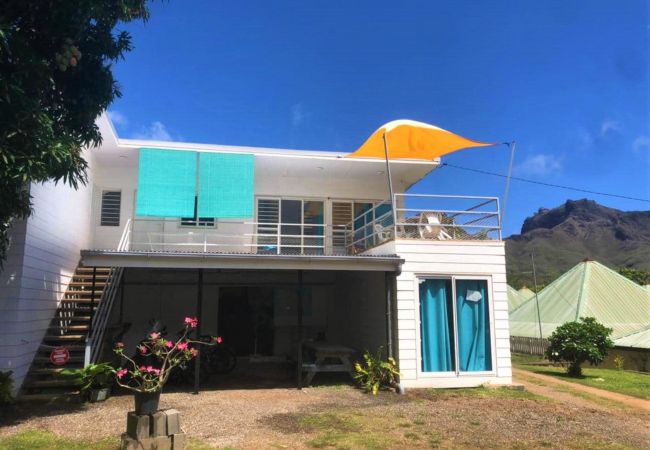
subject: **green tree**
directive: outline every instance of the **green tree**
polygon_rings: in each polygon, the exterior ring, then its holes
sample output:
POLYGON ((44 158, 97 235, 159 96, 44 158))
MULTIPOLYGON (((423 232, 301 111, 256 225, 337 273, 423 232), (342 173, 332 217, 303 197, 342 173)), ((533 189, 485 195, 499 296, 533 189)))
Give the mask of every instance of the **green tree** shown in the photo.
POLYGON ((596 365, 602 362, 605 358, 609 349, 614 346, 610 336, 613 330, 599 323, 592 317, 583 317, 578 321, 568 322, 558 327, 549 338, 550 345, 546 352, 546 357, 551 361, 568 363, 567 372, 570 376, 578 377, 582 375, 581 364, 588 361, 591 365, 596 365))
POLYGON ((643 270, 631 268, 618 268, 619 275, 620 274, 640 285, 646 285, 650 284, 650 271, 643 270))
POLYGON ((145 20, 150 16, 145 0, 48 0, 4 0, 0 9, 0 267, 5 259, 8 246, 8 231, 13 220, 27 217, 32 212, 28 185, 34 182, 61 181, 75 188, 86 182, 86 163, 81 154, 83 148, 100 144, 102 139, 94 120, 121 94, 112 74, 112 63, 122 58, 132 47, 129 33, 113 31, 118 24, 138 19, 145 20))

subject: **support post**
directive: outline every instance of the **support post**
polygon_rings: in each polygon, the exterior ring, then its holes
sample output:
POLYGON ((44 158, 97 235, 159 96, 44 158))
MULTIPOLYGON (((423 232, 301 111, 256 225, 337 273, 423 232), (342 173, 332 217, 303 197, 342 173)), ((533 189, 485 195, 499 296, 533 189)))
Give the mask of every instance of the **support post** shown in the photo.
POLYGON ((390 272, 385 272, 385 280, 386 302, 386 326, 387 348, 387 355, 389 358, 393 358, 393 326, 392 322, 393 296, 393 274, 390 272))
MULTIPOLYGON (((202 323, 203 318, 202 315, 203 280, 203 273, 204 269, 200 268, 198 272, 197 299, 197 311, 198 325, 196 329, 196 340, 200 340, 202 323)), ((201 350, 200 346, 197 346, 198 355, 195 358, 195 362, 194 369, 195 367, 194 380, 194 395, 199 393, 200 380, 201 350)))
POLYGON ((120 293, 119 316, 119 322, 121 326, 123 324, 124 310, 124 304, 125 282, 125 269, 122 268, 122 274, 120 278, 120 293))
POLYGON ((302 355, 303 325, 303 270, 298 271, 297 312, 297 367, 296 371, 297 385, 298 390, 302 390, 302 370, 303 360, 302 355))

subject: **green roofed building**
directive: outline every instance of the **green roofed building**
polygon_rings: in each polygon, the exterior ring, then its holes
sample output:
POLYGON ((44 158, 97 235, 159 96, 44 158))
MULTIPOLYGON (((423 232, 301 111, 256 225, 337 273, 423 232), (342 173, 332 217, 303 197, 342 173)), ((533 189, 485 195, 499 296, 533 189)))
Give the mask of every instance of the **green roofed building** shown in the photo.
POLYGON ((527 301, 530 298, 520 294, 522 293, 509 285, 507 285, 508 307, 509 312, 511 312, 527 301))
POLYGON ((535 296, 535 292, 525 286, 518 290, 518 293, 522 295, 524 298, 529 299, 535 296))
MULTIPOLYGON (((612 338, 617 346, 650 349, 650 291, 596 261, 584 261, 575 266, 541 291, 538 295, 542 334, 546 339, 559 326, 567 322, 576 320, 582 317, 594 317, 606 326, 613 329, 612 338)), ((534 296, 509 312, 511 336, 532 337, 539 337, 539 320, 536 302, 534 296)))

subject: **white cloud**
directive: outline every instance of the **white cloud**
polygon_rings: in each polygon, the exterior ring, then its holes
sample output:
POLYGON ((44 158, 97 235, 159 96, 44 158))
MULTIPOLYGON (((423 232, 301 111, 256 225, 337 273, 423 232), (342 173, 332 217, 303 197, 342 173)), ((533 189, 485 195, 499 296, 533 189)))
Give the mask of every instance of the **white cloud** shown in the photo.
POLYGON ((622 128, 620 122, 613 120, 609 119, 605 119, 601 124, 601 135, 603 136, 610 132, 617 132, 621 131, 622 128))
POLYGON ((528 156, 522 163, 516 165, 515 169, 518 173, 526 175, 547 175, 561 170, 563 166, 562 158, 559 158, 553 155, 540 153, 528 156))
POLYGON ((302 123, 306 116, 303 108, 302 103, 297 103, 291 106, 291 122, 294 127, 298 127, 302 123))
POLYGON ((591 132, 590 132, 584 128, 578 128, 578 148, 583 150, 591 148, 594 143, 594 137, 591 132))
POLYGON ((133 139, 155 140, 164 141, 169 141, 173 140, 170 133, 162 122, 158 121, 153 121, 149 126, 140 128, 140 131, 133 133, 133 139))
POLYGON ((650 150, 650 136, 646 135, 641 135, 636 138, 633 142, 633 149, 638 152, 644 150, 642 149, 646 149, 650 150))
POLYGON ((128 124, 128 120, 126 116, 118 111, 108 111, 108 115, 113 124, 117 126, 125 126, 128 124))

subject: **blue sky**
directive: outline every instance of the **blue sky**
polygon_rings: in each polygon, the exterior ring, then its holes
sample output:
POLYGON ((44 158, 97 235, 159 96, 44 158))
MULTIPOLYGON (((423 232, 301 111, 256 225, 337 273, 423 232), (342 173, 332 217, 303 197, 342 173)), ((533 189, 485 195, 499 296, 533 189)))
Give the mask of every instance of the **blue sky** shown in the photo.
MULTIPOLYGON (((320 150, 353 151, 380 125, 398 117, 425 121, 474 139, 488 141, 518 141, 514 175, 541 181, 650 199, 650 26, 648 2, 641 0, 609 1, 392 1, 239 1, 153 2, 150 21, 120 27, 131 32, 136 49, 114 67, 124 96, 109 108, 120 137, 169 139, 196 142, 320 150)), ((588 194, 513 182, 504 225, 505 234, 518 233, 523 220, 541 207, 552 207, 588 194)), ((505 180, 446 167, 434 172, 414 188, 417 192, 503 196, 505 180)), ((465 150, 443 158, 449 163, 501 173, 507 172, 508 150, 505 146, 465 150)), ((650 210, 650 203, 588 195, 606 206, 630 210, 650 210)))

